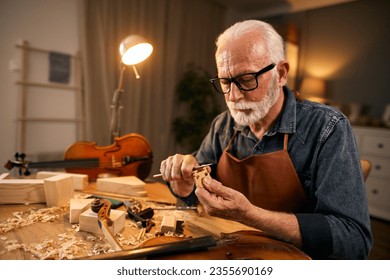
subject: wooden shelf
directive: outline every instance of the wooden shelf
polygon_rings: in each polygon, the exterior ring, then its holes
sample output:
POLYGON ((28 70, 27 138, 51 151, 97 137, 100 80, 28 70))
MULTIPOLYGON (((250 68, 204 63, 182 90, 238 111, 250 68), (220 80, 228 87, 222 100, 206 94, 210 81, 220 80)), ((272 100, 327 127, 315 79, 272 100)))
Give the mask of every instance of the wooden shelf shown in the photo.
MULTIPOLYGON (((79 54, 74 55, 70 54, 65 54, 71 59, 72 71, 72 75, 73 79, 71 84, 64 84, 47 81, 34 81, 31 69, 32 63, 36 65, 39 60, 31 59, 34 53, 41 53, 48 57, 53 53, 61 53, 52 50, 48 50, 40 48, 32 47, 25 40, 20 44, 16 44, 16 48, 21 49, 21 67, 20 78, 16 83, 20 88, 20 96, 19 107, 20 109, 17 120, 19 124, 18 127, 18 151, 26 153, 29 152, 26 144, 30 136, 26 127, 27 123, 32 122, 38 122, 43 124, 56 123, 69 123, 75 125, 76 130, 75 141, 77 141, 85 138, 85 100, 84 91, 82 87, 81 68, 81 60, 79 54), (36 116, 32 117, 28 114, 33 96, 29 94, 32 87, 39 88, 45 88, 50 89, 54 92, 46 91, 43 93, 49 95, 58 93, 58 90, 64 90, 75 95, 75 103, 74 105, 75 111, 74 115, 70 115, 66 118, 53 116, 53 117, 36 116)), ((53 127, 47 126, 49 133, 53 127)), ((44 106, 51 104, 41 104, 44 106)), ((48 147, 42 147, 43 150, 48 147)))
POLYGON ((27 117, 22 117, 24 118, 20 118, 16 119, 19 121, 34 122, 60 122, 64 123, 69 122, 76 123, 80 123, 85 121, 84 119, 80 119, 62 118, 53 118, 27 117))
MULTIPOLYGON (((22 44, 16 44, 16 47, 27 51, 37 52, 44 53, 46 54, 51 52, 52 51, 41 48, 32 47, 25 43, 25 42, 22 44)), ((74 59, 78 59, 79 58, 78 55, 73 55, 69 54, 70 57, 74 59)))
POLYGON ((16 84, 24 86, 37 87, 50 88, 67 90, 74 91, 80 91, 83 90, 79 87, 69 86, 57 84, 48 83, 44 83, 28 82, 17 81, 16 84))

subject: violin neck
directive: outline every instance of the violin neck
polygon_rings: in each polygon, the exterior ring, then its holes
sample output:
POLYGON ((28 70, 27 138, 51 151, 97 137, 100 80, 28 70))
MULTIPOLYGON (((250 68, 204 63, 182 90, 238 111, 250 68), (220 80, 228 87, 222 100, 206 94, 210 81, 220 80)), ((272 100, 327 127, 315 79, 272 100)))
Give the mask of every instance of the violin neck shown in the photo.
POLYGON ((99 158, 89 158, 87 159, 76 159, 70 160, 56 161, 34 162, 29 162, 28 164, 28 168, 36 169, 47 168, 57 169, 68 168, 95 168, 99 166, 99 158))

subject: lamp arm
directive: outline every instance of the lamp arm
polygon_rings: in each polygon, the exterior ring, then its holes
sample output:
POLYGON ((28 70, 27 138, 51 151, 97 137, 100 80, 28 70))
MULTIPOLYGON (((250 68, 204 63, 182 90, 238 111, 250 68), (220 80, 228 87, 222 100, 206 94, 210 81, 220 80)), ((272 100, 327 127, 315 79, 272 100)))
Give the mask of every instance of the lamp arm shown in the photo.
POLYGON ((115 138, 119 136, 120 130, 120 114, 123 107, 121 104, 121 96, 123 92, 123 78, 124 72, 126 68, 124 65, 121 65, 120 75, 119 79, 118 86, 114 93, 111 106, 111 114, 110 129, 111 143, 115 142, 115 138))

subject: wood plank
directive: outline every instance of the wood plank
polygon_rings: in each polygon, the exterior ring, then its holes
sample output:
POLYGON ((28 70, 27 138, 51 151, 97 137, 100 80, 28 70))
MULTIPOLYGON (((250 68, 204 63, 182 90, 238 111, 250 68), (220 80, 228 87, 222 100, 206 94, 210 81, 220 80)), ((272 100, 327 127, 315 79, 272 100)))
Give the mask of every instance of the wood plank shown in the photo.
POLYGON ((96 190, 99 191, 114 193, 123 194, 131 196, 140 197, 146 197, 147 193, 145 189, 145 183, 141 180, 135 176, 121 176, 123 177, 102 178, 98 178, 96 185, 96 190))
POLYGON ((44 181, 39 179, 9 179, 9 173, 3 173, 0 177, 0 204, 16 204, 39 203, 45 203, 46 199, 44 191, 44 181))
POLYGON ((88 175, 82 174, 68 173, 64 172, 48 171, 39 171, 38 173, 37 171, 36 178, 39 179, 44 179, 52 177, 57 175, 64 174, 70 175, 72 177, 74 190, 82 190, 88 186, 88 175))
POLYGON ((145 185, 145 189, 147 192, 147 196, 149 201, 159 202, 169 204, 176 204, 177 200, 177 198, 172 194, 167 185, 157 182, 149 182, 145 185))

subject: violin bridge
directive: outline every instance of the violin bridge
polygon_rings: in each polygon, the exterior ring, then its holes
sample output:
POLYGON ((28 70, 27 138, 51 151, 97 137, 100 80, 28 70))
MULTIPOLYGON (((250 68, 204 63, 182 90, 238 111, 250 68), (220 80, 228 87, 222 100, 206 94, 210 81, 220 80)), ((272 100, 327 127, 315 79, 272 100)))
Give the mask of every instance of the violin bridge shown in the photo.
POLYGON ((112 155, 111 160, 112 168, 118 168, 122 166, 122 162, 117 161, 115 157, 113 156, 112 155))
POLYGON ((207 169, 207 167, 204 167, 197 169, 192 172, 195 182, 196 187, 200 188, 204 188, 202 181, 204 178, 208 177, 212 178, 211 177, 207 169))

